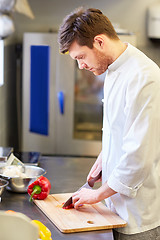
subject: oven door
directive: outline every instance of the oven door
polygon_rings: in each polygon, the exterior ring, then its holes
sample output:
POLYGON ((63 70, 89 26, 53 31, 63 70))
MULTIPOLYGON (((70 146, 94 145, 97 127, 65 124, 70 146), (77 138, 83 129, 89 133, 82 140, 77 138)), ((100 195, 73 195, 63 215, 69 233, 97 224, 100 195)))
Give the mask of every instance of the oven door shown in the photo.
POLYGON ((57 110, 57 126, 58 130, 56 150, 59 154, 79 155, 86 156, 97 156, 101 150, 102 128, 102 121, 103 115, 102 111, 103 107, 103 90, 104 80, 105 74, 100 76, 96 76, 92 73, 86 70, 79 70, 76 62, 68 55, 59 55, 58 64, 58 69, 56 78, 57 94, 58 103, 59 110, 57 110))
POLYGON ((62 55, 59 53, 57 41, 57 34, 41 33, 24 33, 23 50, 23 91, 22 96, 23 100, 22 123, 22 151, 37 151, 43 154, 47 154, 87 156, 97 156, 101 150, 102 126, 102 107, 103 90, 104 76, 96 77, 88 71, 84 70, 79 70, 75 61, 68 55, 62 55))

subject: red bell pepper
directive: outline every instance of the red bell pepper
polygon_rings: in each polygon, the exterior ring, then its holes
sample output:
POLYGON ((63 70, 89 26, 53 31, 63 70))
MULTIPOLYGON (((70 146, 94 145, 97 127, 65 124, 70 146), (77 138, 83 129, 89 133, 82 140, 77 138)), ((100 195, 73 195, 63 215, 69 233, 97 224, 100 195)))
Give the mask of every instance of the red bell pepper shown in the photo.
POLYGON ((45 199, 48 195, 50 191, 51 187, 51 185, 49 181, 46 177, 42 176, 40 176, 40 177, 36 179, 33 183, 29 185, 27 191, 30 196, 29 202, 30 201, 32 201, 32 198, 41 200, 45 199))

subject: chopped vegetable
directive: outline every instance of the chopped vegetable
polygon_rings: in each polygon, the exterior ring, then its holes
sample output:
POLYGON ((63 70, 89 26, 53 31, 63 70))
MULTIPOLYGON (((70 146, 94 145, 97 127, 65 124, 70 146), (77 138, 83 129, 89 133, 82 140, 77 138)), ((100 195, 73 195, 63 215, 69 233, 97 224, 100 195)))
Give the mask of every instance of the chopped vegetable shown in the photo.
POLYGON ((41 200, 45 199, 48 195, 50 191, 51 187, 51 185, 49 181, 46 177, 42 176, 40 176, 40 177, 36 179, 33 183, 29 185, 27 191, 30 196, 30 201, 32 201, 32 198, 41 200))
POLYGON ((71 204, 65 207, 61 207, 64 209, 69 209, 74 208, 74 204, 72 202, 71 204))

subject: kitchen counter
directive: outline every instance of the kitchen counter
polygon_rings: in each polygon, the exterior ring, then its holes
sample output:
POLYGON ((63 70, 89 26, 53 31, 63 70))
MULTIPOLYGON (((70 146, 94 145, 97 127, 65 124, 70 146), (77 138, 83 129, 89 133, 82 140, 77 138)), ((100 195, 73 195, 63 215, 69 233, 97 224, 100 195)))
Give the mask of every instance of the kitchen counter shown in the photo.
MULTIPOLYGON (((45 176, 50 180, 52 188, 50 194, 63 193, 67 193, 76 191, 80 187, 85 183, 87 175, 89 171, 95 160, 94 158, 70 157, 58 157, 42 156, 39 161, 39 166, 45 169, 47 172, 45 176)), ((112 230, 103 230, 87 232, 64 234, 59 231, 56 227, 41 211, 34 203, 29 203, 29 195, 26 193, 16 193, 5 191, 2 197, 2 201, 0 204, 0 210, 12 210, 23 213, 32 219, 36 219, 40 221, 49 228, 52 234, 52 240, 61 240, 65 239, 74 240, 91 240, 89 239, 96 240, 113 240, 112 230)), ((95 184, 98 188, 99 183, 95 184)))

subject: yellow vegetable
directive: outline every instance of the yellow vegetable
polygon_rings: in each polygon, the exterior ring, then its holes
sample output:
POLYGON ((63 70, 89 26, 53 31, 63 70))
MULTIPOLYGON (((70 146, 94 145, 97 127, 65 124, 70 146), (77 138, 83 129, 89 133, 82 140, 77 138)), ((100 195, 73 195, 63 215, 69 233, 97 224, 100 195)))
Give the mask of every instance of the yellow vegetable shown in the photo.
POLYGON ((39 233, 40 239, 45 240, 52 240, 51 235, 50 237, 45 235, 43 231, 40 230, 39 233))
POLYGON ((50 231, 44 224, 37 220, 32 220, 32 223, 36 224, 38 226, 39 230, 39 234, 41 239, 44 240, 52 240, 51 236, 51 232, 50 231))

